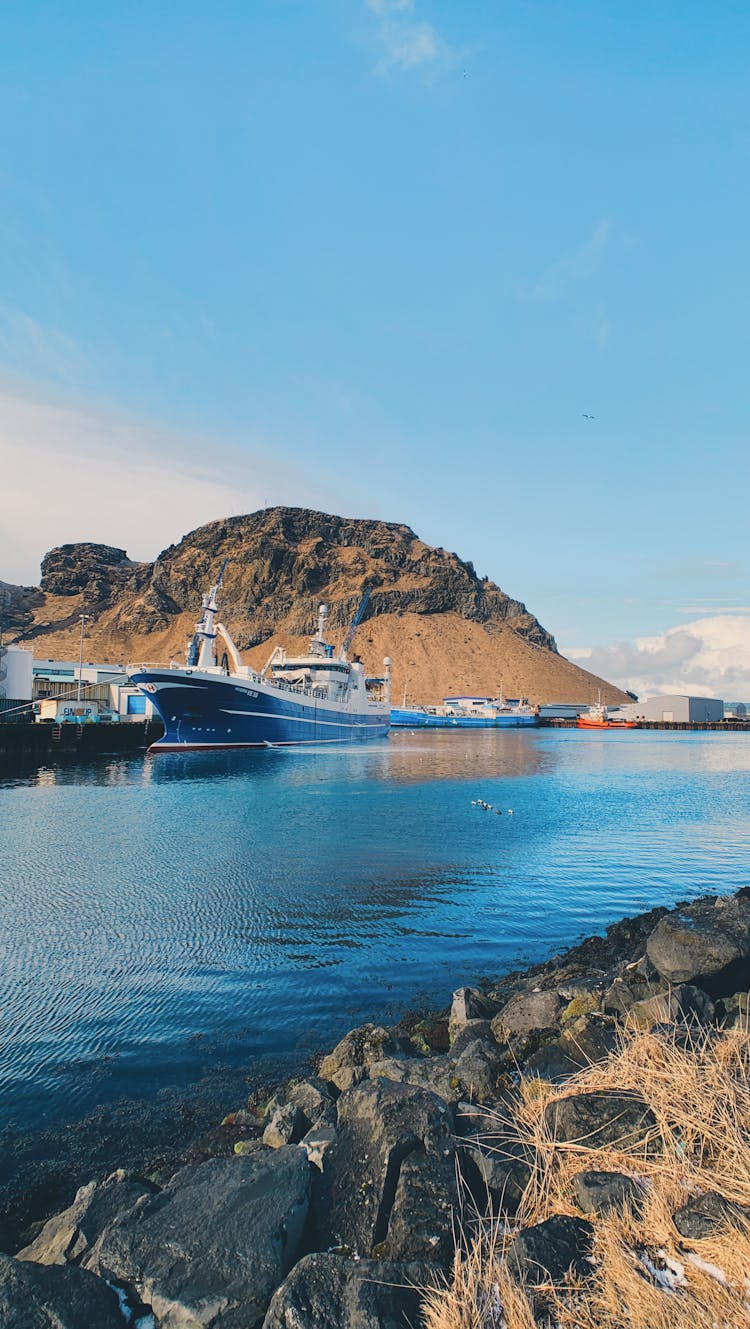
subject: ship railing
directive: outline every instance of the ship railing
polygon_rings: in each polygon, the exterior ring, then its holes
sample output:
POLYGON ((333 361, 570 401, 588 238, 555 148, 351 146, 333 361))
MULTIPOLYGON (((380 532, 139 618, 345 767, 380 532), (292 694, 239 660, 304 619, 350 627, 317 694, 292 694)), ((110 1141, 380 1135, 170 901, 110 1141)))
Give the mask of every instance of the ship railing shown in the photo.
POLYGON ((328 695, 327 689, 322 687, 314 687, 290 684, 284 680, 269 678, 264 680, 269 685, 281 691, 285 691, 293 694, 297 696, 303 696, 318 699, 326 699, 328 695))

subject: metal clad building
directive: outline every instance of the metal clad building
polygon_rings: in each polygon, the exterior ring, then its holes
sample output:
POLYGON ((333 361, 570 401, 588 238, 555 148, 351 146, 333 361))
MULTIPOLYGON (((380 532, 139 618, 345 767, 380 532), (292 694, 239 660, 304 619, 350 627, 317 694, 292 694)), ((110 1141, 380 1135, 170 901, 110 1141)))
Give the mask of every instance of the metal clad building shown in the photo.
POLYGON ((724 719, 724 702, 718 699, 677 694, 666 694, 618 708, 616 714, 624 718, 663 723, 715 723, 724 719))

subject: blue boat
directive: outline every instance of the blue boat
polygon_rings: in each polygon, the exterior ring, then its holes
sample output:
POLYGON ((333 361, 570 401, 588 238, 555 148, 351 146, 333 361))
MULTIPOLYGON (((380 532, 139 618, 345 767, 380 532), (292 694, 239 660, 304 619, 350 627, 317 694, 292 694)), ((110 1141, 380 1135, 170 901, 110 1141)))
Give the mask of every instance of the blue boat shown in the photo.
POLYGON ((519 727, 529 727, 537 724, 537 710, 524 699, 512 702, 501 697, 495 698, 467 696, 445 698, 441 706, 394 708, 391 712, 391 726, 413 728, 446 728, 473 729, 519 727))
POLYGON ((166 733, 149 751, 169 751, 342 743, 386 737, 390 721, 390 660, 386 658, 383 677, 366 678, 363 665, 346 654, 367 601, 366 596, 338 654, 325 638, 328 607, 320 605, 316 630, 306 655, 289 657, 281 646, 276 648, 260 673, 245 665, 227 629, 216 617, 225 564, 210 591, 203 598, 203 612, 188 650, 186 664, 165 666, 129 665, 130 680, 149 696, 163 721, 166 733), (220 663, 217 659, 216 642, 219 636, 225 645, 220 663))

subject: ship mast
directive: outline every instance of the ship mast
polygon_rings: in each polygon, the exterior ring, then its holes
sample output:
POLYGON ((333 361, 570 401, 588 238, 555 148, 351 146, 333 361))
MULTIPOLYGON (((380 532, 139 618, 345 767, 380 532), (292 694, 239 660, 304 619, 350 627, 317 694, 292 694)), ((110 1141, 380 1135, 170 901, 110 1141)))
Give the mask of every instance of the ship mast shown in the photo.
POLYGON ((201 618, 198 623, 187 653, 187 666, 206 670, 215 664, 215 642, 217 634, 214 624, 215 615, 218 608, 218 599, 228 561, 226 558, 222 564, 216 581, 209 591, 204 594, 202 606, 203 610, 201 618))

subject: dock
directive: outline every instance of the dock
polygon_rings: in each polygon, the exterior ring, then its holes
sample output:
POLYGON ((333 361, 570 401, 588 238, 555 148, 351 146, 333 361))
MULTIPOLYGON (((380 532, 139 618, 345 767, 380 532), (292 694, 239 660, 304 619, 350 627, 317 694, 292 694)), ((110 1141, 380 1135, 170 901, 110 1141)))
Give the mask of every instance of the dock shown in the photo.
POLYGON ((132 722, 116 724, 72 724, 8 723, 0 724, 0 772, 6 774, 60 761, 73 762, 105 756, 121 756, 143 752, 163 735, 164 729, 160 720, 149 719, 143 722, 132 722))
MULTIPOLYGON (((750 734, 750 721, 730 720, 707 722, 685 722, 653 721, 641 720, 636 722, 635 728, 643 730, 678 731, 686 731, 690 732, 705 731, 726 732, 730 731, 750 734)), ((543 718, 538 720, 538 727, 569 728, 578 728, 576 719, 566 718, 543 718)), ((594 729, 588 729, 589 734, 597 731, 594 729)))

